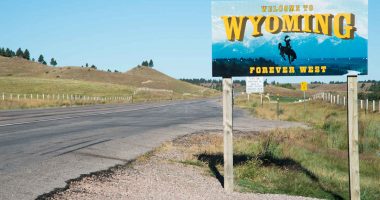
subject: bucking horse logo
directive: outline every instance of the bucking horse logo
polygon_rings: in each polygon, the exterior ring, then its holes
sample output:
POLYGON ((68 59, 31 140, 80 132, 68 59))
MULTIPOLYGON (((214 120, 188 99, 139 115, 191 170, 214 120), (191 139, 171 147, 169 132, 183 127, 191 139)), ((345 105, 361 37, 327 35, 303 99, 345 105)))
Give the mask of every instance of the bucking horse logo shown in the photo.
POLYGON ((281 57, 285 60, 286 60, 285 54, 286 54, 288 58, 289 64, 292 64, 293 61, 297 59, 297 56, 295 52, 292 48, 290 44, 291 40, 289 37, 290 36, 285 36, 284 40, 286 44, 286 46, 283 46, 281 42, 280 44, 279 42, 278 47, 279 48, 281 57))

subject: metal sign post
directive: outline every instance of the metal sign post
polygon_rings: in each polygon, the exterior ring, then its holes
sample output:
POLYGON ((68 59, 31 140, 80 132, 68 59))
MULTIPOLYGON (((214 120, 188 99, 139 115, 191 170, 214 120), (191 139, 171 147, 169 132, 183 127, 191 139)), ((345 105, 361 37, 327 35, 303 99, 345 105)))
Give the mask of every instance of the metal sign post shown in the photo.
POLYGON ((300 86, 301 92, 302 90, 304 94, 303 98, 304 106, 304 119, 306 122, 306 92, 308 89, 308 87, 307 82, 301 82, 300 86))
POLYGON ((233 114, 232 116, 233 110, 233 104, 232 100, 233 96, 232 87, 232 78, 223 78, 223 118, 224 140, 224 187, 227 192, 233 192, 234 188, 233 163, 233 114))
POLYGON ((347 99, 348 101, 347 105, 348 115, 348 134, 349 142, 348 140, 349 148, 348 147, 349 154, 349 174, 350 196, 351 200, 360 200, 360 192, 359 169, 359 150, 358 145, 359 141, 358 134, 358 108, 357 79, 357 75, 353 76, 347 76, 348 91, 348 95, 347 99))

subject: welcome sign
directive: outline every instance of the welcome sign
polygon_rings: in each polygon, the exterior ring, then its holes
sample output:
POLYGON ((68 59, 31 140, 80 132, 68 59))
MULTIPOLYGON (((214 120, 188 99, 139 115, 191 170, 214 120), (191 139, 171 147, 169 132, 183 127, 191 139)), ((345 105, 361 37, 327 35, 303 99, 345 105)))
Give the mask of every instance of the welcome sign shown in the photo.
POLYGON ((333 75, 343 75, 355 70, 360 75, 367 75, 368 69, 368 0, 350 0, 346 1, 336 0, 252 0, 248 1, 212 1, 212 71, 214 77, 253 76, 310 76, 333 75))

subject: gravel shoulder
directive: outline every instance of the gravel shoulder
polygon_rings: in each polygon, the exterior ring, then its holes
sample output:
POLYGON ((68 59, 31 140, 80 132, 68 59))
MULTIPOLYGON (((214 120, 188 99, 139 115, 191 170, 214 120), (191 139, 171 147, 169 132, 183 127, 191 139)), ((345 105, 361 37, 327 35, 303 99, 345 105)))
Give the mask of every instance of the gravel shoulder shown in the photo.
MULTIPOLYGON (((210 131, 208 132, 200 132, 180 137, 170 142, 164 144, 155 150, 140 157, 124 165, 119 165, 106 170, 83 176, 77 179, 69 181, 66 187, 41 196, 38 199, 77 199, 81 200, 94 199, 177 199, 257 199, 284 200, 313 199, 311 198, 272 194, 262 194, 244 193, 236 192, 229 194, 225 192, 220 182, 208 171, 201 167, 194 164, 189 164, 184 162, 191 154, 192 143, 196 142, 202 145, 208 145, 213 141, 207 140, 201 143, 202 138, 206 135, 211 135, 216 138, 222 138, 220 131, 210 131)), ((251 132, 250 134, 257 134, 257 132, 251 132)), ((246 133, 237 133, 237 135, 242 134, 246 133)))

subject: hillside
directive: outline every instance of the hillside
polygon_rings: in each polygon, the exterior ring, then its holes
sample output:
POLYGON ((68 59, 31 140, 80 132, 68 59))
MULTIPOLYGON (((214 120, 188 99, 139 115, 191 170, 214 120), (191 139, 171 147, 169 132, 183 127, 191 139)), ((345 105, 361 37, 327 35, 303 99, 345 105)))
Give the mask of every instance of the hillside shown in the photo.
POLYGON ((72 66, 62 67, 53 67, 47 66, 16 57, 10 58, 0 56, 0 76, 5 77, 21 77, 49 79, 65 79, 103 83, 114 84, 136 88, 146 88, 157 89, 172 90, 177 95, 190 94, 200 96, 206 92, 207 94, 214 93, 214 91, 175 79, 164 74, 154 69, 147 67, 136 67, 124 73, 118 73, 108 72, 92 69, 72 66))

